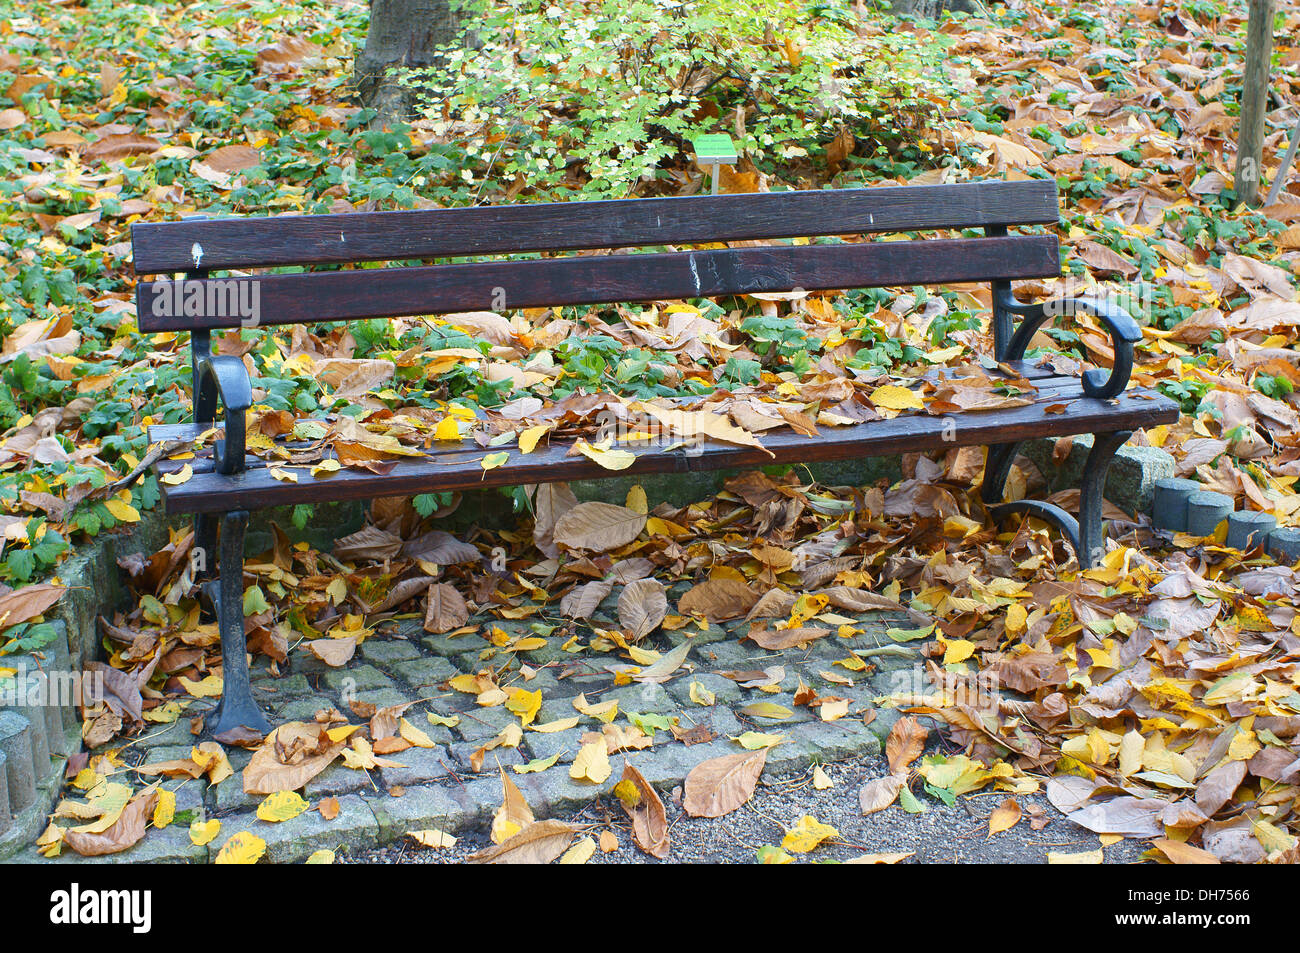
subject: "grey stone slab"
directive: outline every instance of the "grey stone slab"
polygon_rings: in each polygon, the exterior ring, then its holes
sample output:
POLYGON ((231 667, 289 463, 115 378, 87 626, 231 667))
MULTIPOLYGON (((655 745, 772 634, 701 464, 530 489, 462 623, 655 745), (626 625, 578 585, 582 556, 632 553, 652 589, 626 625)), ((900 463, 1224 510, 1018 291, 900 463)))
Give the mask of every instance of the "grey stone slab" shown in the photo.
POLYGON ((661 714, 673 711, 679 706, 663 684, 651 683, 639 683, 616 688, 601 694, 598 701, 602 703, 611 700, 618 700, 620 713, 628 712, 661 714))
POLYGON ((399 840, 411 831, 433 829, 455 834, 478 827, 485 819, 489 819, 501 799, 500 782, 494 778, 477 778, 463 784, 423 785, 408 788, 400 799, 385 795, 370 798, 366 801, 376 820, 383 844, 399 840))
POLYGON ((37 779, 32 751, 30 726, 27 720, 15 712, 0 710, 0 751, 6 756, 6 764, 9 810, 15 815, 33 805, 36 799, 37 779))
POLYGON ((406 639, 394 638, 385 639, 374 637, 366 640, 360 647, 360 654, 365 661, 388 671, 393 664, 418 658, 422 655, 420 644, 406 639))
POLYGON ((449 766, 454 767, 457 765, 446 748, 440 746, 432 748, 413 747, 398 753, 385 756, 385 759, 400 763, 401 767, 381 767, 380 773, 384 786, 390 789, 394 786, 411 786, 444 779, 449 775, 449 766))
POLYGON ((254 680, 251 684, 255 699, 261 705, 272 705, 279 701, 313 694, 316 690, 304 674, 292 674, 277 678, 269 676, 254 680))
POLYGON ((600 784, 572 779, 568 766, 558 765, 542 772, 516 776, 512 778, 538 818, 548 818, 560 813, 582 808, 597 798, 610 792, 622 777, 625 754, 610 755, 611 773, 608 779, 600 784))
POLYGON ((661 630, 663 635, 672 647, 676 647, 685 642, 689 642, 695 646, 702 646, 724 641, 732 636, 727 629, 716 623, 711 623, 706 630, 701 630, 693 624, 674 630, 661 630))
POLYGON ((346 689, 356 692, 394 687, 392 679, 373 666, 365 664, 338 669, 332 669, 322 675, 322 683, 331 690, 338 692, 346 689))
POLYGON ((367 770, 349 768, 340 761, 335 762, 306 783, 303 789, 303 795, 312 802, 321 797, 348 794, 358 791, 377 789, 367 770))
POLYGON ((251 811, 265 799, 264 795, 247 794, 242 790, 242 776, 238 773, 218 784, 209 786, 205 800, 208 809, 218 815, 225 815, 232 812, 251 811))
POLYGON ((492 707, 477 707, 472 710, 467 709, 460 713, 460 721, 455 730, 462 740, 480 743, 496 736, 509 724, 518 723, 519 719, 502 705, 492 707))
MULTIPOLYGON (((484 771, 495 771, 498 764, 506 767, 523 763, 528 760, 520 749, 501 746, 486 752, 482 763, 484 771)), ((483 745, 484 741, 458 742, 449 746, 449 754, 462 771, 473 772, 472 759, 474 755, 483 745)))
POLYGON ((559 755, 559 763, 564 764, 572 762, 581 745, 579 738, 586 731, 595 729, 581 726, 567 731, 551 733, 525 732, 525 741, 531 755, 530 760, 540 758, 548 758, 554 755, 559 755))
POLYGON ((280 724, 292 721, 313 721, 316 712, 322 709, 326 710, 339 707, 336 699, 321 694, 303 698, 289 699, 278 703, 273 706, 273 713, 272 724, 280 724))
POLYGON ((112 854, 82 857, 64 844, 58 857, 45 859, 33 847, 11 859, 16 863, 65 864, 167 864, 206 863, 209 859, 209 846, 199 846, 192 843, 187 825, 175 823, 162 830, 150 827, 143 838, 127 850, 112 854))
POLYGON ((689 746, 676 742, 659 745, 647 750, 626 752, 624 756, 629 764, 637 768, 649 783, 658 789, 668 789, 683 782, 686 776, 695 766, 710 759, 740 752, 744 749, 727 739, 721 737, 711 742, 689 746))
POLYGON ((449 634, 426 635, 420 642, 427 653, 437 656, 442 656, 452 658, 469 653, 477 653, 492 646, 483 637, 477 634, 472 633, 453 637, 449 634))
POLYGON ((461 672, 446 658, 438 657, 425 657, 392 663, 387 668, 388 672, 417 690, 434 689, 461 672))
MULTIPOLYGON (((253 817, 244 818, 244 828, 264 840, 267 845, 265 860, 274 863, 291 863, 305 859, 317 850, 358 851, 376 846, 379 842, 379 824, 367 801, 356 795, 339 798, 339 814, 332 820, 326 820, 316 811, 308 811, 291 820, 279 823, 264 822, 253 817)), ((226 843, 225 831, 235 832, 237 825, 233 822, 223 822, 221 842, 226 843)))

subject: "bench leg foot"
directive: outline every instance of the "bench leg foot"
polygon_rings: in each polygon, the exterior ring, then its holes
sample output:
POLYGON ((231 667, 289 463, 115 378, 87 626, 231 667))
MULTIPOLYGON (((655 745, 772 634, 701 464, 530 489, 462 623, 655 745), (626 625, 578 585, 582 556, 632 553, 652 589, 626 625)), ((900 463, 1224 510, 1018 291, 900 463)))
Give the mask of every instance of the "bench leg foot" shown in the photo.
POLYGON ((996 502, 1002 495, 1011 463, 1020 444, 1004 444, 989 446, 986 464, 986 473, 981 495, 995 521, 1012 512, 1022 512, 1055 525, 1073 548, 1081 568, 1088 569, 1096 565, 1105 554, 1102 514, 1105 481, 1114 453, 1131 437, 1131 430, 1094 434, 1094 442, 1084 466, 1080 490, 1079 514, 1077 519, 1054 504, 1035 500, 1023 500, 1004 503, 996 502))
POLYGON ((223 692, 220 704, 207 716, 205 728, 219 740, 224 736, 238 734, 240 728, 251 729, 264 735, 269 733, 271 726, 252 698, 244 628, 242 570, 244 537, 248 519, 247 511, 234 511, 221 516, 219 579, 215 600, 221 638, 223 665, 223 692))

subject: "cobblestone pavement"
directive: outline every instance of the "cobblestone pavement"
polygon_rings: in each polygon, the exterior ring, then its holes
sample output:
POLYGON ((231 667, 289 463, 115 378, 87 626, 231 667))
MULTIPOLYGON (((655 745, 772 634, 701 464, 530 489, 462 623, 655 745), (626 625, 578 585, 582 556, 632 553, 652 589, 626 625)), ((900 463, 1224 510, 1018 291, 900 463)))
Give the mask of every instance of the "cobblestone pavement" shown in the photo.
MULTIPOLYGON (((394 765, 360 771, 338 761, 307 783, 302 793, 312 808, 289 822, 268 824, 254 815, 262 796, 244 794, 240 776, 251 755, 238 747, 226 749, 236 774, 216 785, 185 779, 162 782, 177 793, 178 820, 219 818, 222 832, 208 846, 193 845, 185 822, 152 831, 131 850, 104 858, 60 857, 55 862, 208 861, 234 833, 249 831, 266 841, 269 862, 299 862, 321 848, 355 855, 402 840, 408 831, 434 828, 456 835, 485 830, 503 797, 498 767, 504 765, 539 819, 588 810, 619 781, 626 758, 669 800, 692 767, 708 759, 744 750, 734 739, 747 731, 781 734, 785 740, 769 751, 764 779, 792 776, 816 764, 856 759, 857 764, 881 763, 878 753, 898 713, 879 704, 880 697, 904 689, 923 690, 918 642, 900 646, 885 634, 890 627, 908 628, 908 620, 876 614, 858 617, 852 637, 828 636, 798 649, 772 653, 739 638, 749 627, 743 620, 656 633, 648 642, 664 652, 691 642, 684 666, 665 684, 616 684, 616 655, 565 652, 560 638, 549 638, 545 647, 516 653, 494 647, 483 635, 498 627, 508 639, 537 635, 528 622, 482 616, 471 619, 477 633, 429 636, 416 618, 390 620, 364 641, 351 663, 334 669, 297 649, 275 677, 261 658, 254 670, 254 695, 276 724, 311 719, 318 710, 334 708, 348 714, 352 702, 388 706, 418 699, 405 716, 435 743, 383 756, 394 765), (519 718, 503 706, 479 707, 474 695, 450 689, 448 679, 488 667, 507 670, 499 684, 543 693, 537 725, 578 715, 573 702, 581 694, 593 705, 617 699, 622 724, 628 715, 659 716, 682 730, 702 726, 712 738, 687 745, 670 731, 656 730, 651 748, 611 755, 612 774, 602 785, 571 778, 569 768, 585 734, 602 726, 594 717, 580 716, 578 726, 549 734, 526 729, 518 746, 490 749, 476 773, 472 761, 476 751, 519 718), (848 714, 828 722, 794 699, 801 681, 819 694, 848 699, 848 714), (718 672, 768 671, 767 685, 747 687, 718 672), (760 701, 790 711, 779 719, 745 711, 760 701), (555 756, 556 762, 545 770, 516 774, 511 767, 555 756), (325 798, 337 798, 339 813, 327 821, 317 808, 325 798), (889 647, 862 666, 852 651, 889 647), (454 727, 431 724, 425 713, 458 720, 454 727)), ((195 741, 188 716, 131 740, 122 755, 133 766, 187 758, 195 741)), ((594 625, 613 627, 614 596, 590 620, 594 625)), ((32 850, 16 859, 41 859, 32 850)))

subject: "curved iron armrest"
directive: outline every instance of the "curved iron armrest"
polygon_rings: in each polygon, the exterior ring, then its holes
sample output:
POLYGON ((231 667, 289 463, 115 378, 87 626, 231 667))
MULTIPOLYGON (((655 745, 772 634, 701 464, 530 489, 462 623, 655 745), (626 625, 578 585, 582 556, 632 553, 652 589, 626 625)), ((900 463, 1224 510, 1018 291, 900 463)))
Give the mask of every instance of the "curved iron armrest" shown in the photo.
MULTIPOLYGON (((994 311, 1020 315, 1023 320, 997 358, 1001 360, 1021 360, 1033 336, 1048 319, 1059 314, 1074 314, 1081 311, 1094 316, 1105 324, 1114 343, 1114 364, 1109 372, 1096 368, 1085 370, 1082 379, 1084 393, 1089 397, 1107 399, 1115 397, 1124 391, 1130 378, 1133 362, 1133 345, 1142 339, 1141 330, 1132 317, 1123 309, 1103 301, 1087 298, 1056 299, 1043 303, 1021 304, 1013 295, 1008 284, 994 289, 994 311)), ((1011 323, 1007 320, 1004 325, 1009 332, 1011 323)))
POLYGON ((225 408, 225 440, 217 440, 214 445, 214 455, 217 471, 223 474, 233 474, 245 471, 246 433, 245 412, 252 406, 252 393, 251 382, 246 368, 240 359, 232 355, 211 355, 206 341, 195 342, 194 372, 194 414, 196 424, 214 424, 218 402, 225 408))

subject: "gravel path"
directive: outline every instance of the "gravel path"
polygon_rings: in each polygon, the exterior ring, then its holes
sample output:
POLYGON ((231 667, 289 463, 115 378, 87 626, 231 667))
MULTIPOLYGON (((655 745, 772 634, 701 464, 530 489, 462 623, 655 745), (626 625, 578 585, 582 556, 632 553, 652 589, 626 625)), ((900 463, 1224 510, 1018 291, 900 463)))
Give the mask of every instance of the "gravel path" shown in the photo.
MULTIPOLYGON (((671 852, 665 863, 754 863, 759 847, 780 844, 785 830, 806 814, 839 830, 842 843, 824 844, 807 855, 794 855, 796 862, 846 861, 867 853, 915 853, 904 862, 943 863, 1045 863, 1049 852, 1070 854, 1101 849, 1100 838, 1067 820, 1041 795, 1016 797, 1025 815, 1011 830, 988 837, 988 815, 1008 796, 1002 792, 964 796, 950 806, 924 794, 919 784, 913 789, 928 810, 920 814, 910 814, 897 805, 864 817, 858 805, 859 785, 887 772, 883 758, 856 758, 822 766, 834 785, 827 790, 815 790, 811 770, 763 778, 750 803, 720 819, 691 818, 684 813, 677 798, 664 798, 670 825, 671 852), (1040 831, 1031 827, 1031 811, 1040 810, 1047 823, 1040 831)), ((589 863, 659 863, 633 845, 628 820, 615 798, 600 798, 579 811, 558 815, 561 819, 584 826, 594 839, 607 829, 617 835, 619 848, 611 853, 595 852, 589 863)), ((485 831, 463 835, 451 849, 426 849, 408 839, 382 848, 337 858, 339 863, 445 863, 462 861, 466 856, 491 844, 485 831)), ((1103 849, 1105 863, 1139 862, 1145 843, 1128 839, 1103 849)))

